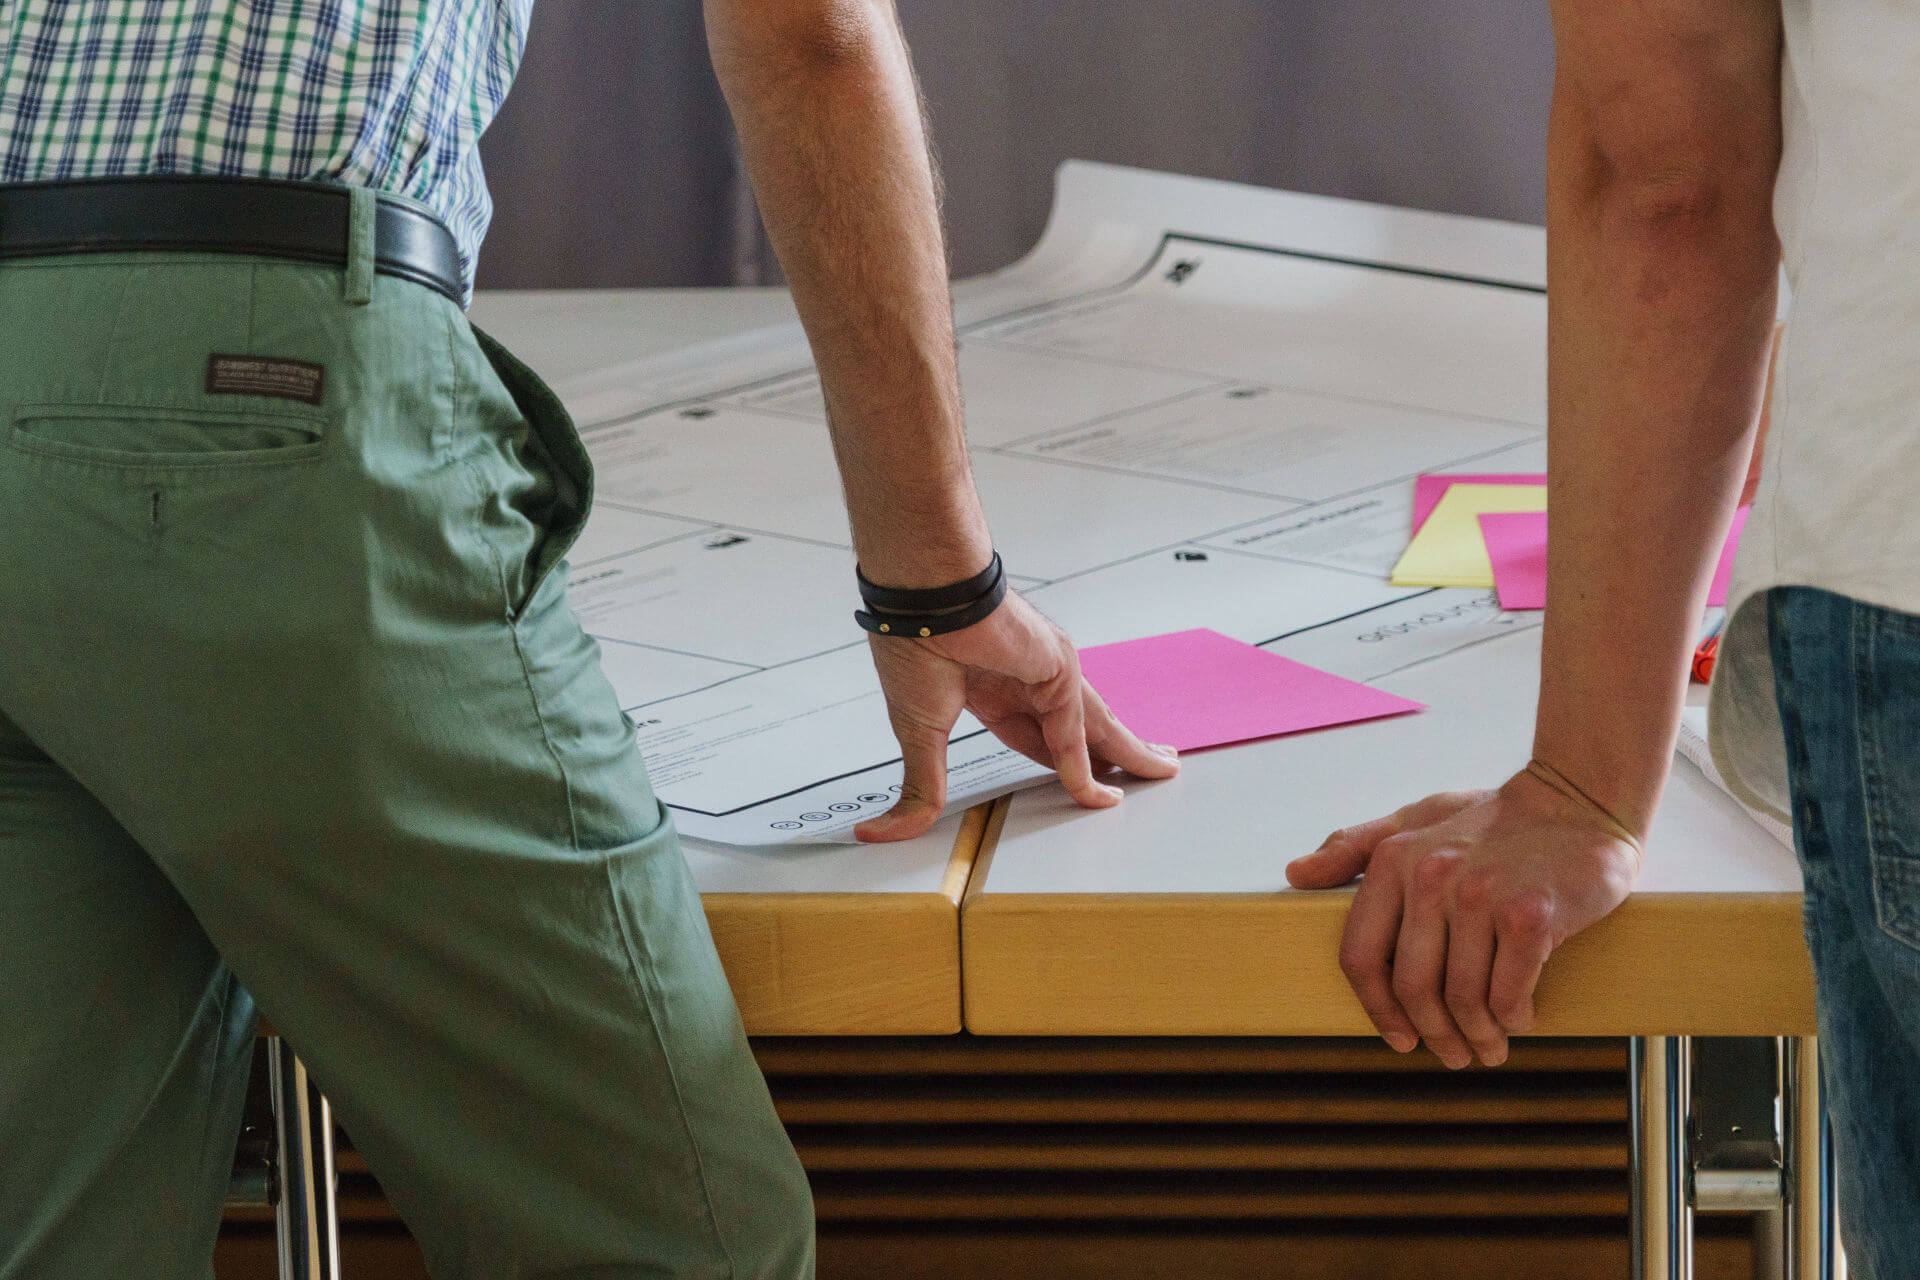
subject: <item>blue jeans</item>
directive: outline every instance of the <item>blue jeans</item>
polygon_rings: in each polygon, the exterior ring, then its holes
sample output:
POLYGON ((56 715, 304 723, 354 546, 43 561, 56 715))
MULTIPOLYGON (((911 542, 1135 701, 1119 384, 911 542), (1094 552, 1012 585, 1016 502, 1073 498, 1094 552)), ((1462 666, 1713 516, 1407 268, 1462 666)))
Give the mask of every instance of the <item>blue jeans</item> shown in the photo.
POLYGON ((1778 588, 1768 596, 1770 644, 1788 753, 1796 840, 1805 878, 1805 933, 1814 963, 1823 1064, 1836 1146, 1843 1239, 1856 1280, 1890 1280, 1920 1269, 1920 619, 1811 588, 1778 588))

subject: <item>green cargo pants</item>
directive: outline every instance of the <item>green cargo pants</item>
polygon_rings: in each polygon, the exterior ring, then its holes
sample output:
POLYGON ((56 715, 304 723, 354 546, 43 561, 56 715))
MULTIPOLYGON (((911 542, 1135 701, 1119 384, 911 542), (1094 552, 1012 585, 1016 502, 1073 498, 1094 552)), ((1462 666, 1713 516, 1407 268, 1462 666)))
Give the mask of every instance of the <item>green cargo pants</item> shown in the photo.
POLYGON ((0 263, 0 1278, 207 1277, 259 1007, 307 1063, 440 1277, 799 1277, 813 1271, 810 1193, 748 1048, 672 827, 651 792, 632 733, 567 602, 563 554, 587 512, 591 470, 554 396, 436 292, 383 276, 359 304, 336 268, 213 255, 153 254, 0 263))

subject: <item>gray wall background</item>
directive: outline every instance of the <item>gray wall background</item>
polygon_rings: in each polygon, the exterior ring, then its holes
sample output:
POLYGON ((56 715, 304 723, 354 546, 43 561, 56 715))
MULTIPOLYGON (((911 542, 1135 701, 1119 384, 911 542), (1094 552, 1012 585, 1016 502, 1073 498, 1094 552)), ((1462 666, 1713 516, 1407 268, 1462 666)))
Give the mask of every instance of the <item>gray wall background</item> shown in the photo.
MULTIPOLYGON (((1047 217, 1053 169, 1066 157, 1086 158, 1438 210, 1540 222, 1552 45, 1545 0, 897 0, 928 102, 943 171, 955 274, 965 276, 1008 264, 1035 242, 1047 217)), ((521 77, 482 145, 497 211, 480 266, 480 287, 559 287, 752 283, 775 272, 736 168, 731 128, 705 53, 698 0, 538 0, 521 77)))

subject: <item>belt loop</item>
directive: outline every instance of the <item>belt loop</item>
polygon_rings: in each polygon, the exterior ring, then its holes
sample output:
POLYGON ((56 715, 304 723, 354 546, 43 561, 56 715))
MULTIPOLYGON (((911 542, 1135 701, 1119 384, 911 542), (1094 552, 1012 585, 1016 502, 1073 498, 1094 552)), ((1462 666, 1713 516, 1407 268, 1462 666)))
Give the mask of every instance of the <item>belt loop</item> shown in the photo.
POLYGON ((349 190, 349 219, 344 281, 344 300, 351 305, 366 305, 371 301, 375 269, 377 195, 372 189, 352 186, 349 190))

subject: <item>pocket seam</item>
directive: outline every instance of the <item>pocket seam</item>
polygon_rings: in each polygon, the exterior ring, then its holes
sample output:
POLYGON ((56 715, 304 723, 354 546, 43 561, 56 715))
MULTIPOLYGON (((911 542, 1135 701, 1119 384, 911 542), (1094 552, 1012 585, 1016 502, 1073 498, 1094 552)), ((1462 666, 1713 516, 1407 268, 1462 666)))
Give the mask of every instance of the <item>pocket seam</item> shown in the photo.
POLYGON ((316 461, 322 456, 328 437, 323 419, 287 414, 208 411, 109 405, 31 405, 18 407, 10 418, 7 434, 8 445, 19 453, 49 458, 73 465, 111 471, 186 472, 292 465, 316 461), (60 419, 155 420, 221 424, 257 424, 298 431, 316 437, 304 443, 263 450, 145 452, 108 449, 36 437, 24 424, 31 421, 60 419))
MULTIPOLYGON (((593 465, 569 410, 529 366, 478 326, 468 325, 489 368, 513 401, 521 417, 546 454, 546 464, 572 484, 578 492, 578 510, 565 532, 544 531, 542 541, 559 544, 551 559, 530 579, 520 599, 508 598, 508 620, 517 627, 550 581, 566 569, 565 555, 576 544, 590 514, 595 478, 593 465)), ((535 557, 541 554, 537 543, 535 557)))
MULTIPOLYGON (((493 575, 491 586, 501 604, 502 618, 511 632, 514 621, 514 600, 509 586, 505 562, 486 530, 485 511, 491 490, 486 476, 472 449, 456 456, 456 464, 470 483, 473 493, 472 505, 468 508, 474 538, 483 547, 493 575)), ((470 378, 464 366, 452 357, 453 328, 449 322, 449 354, 456 381, 450 391, 449 421, 456 426, 460 419, 463 394, 469 390, 470 378)), ((518 637, 516 633, 513 638, 518 653, 518 637)), ((470 397, 477 400, 477 393, 470 397)))

